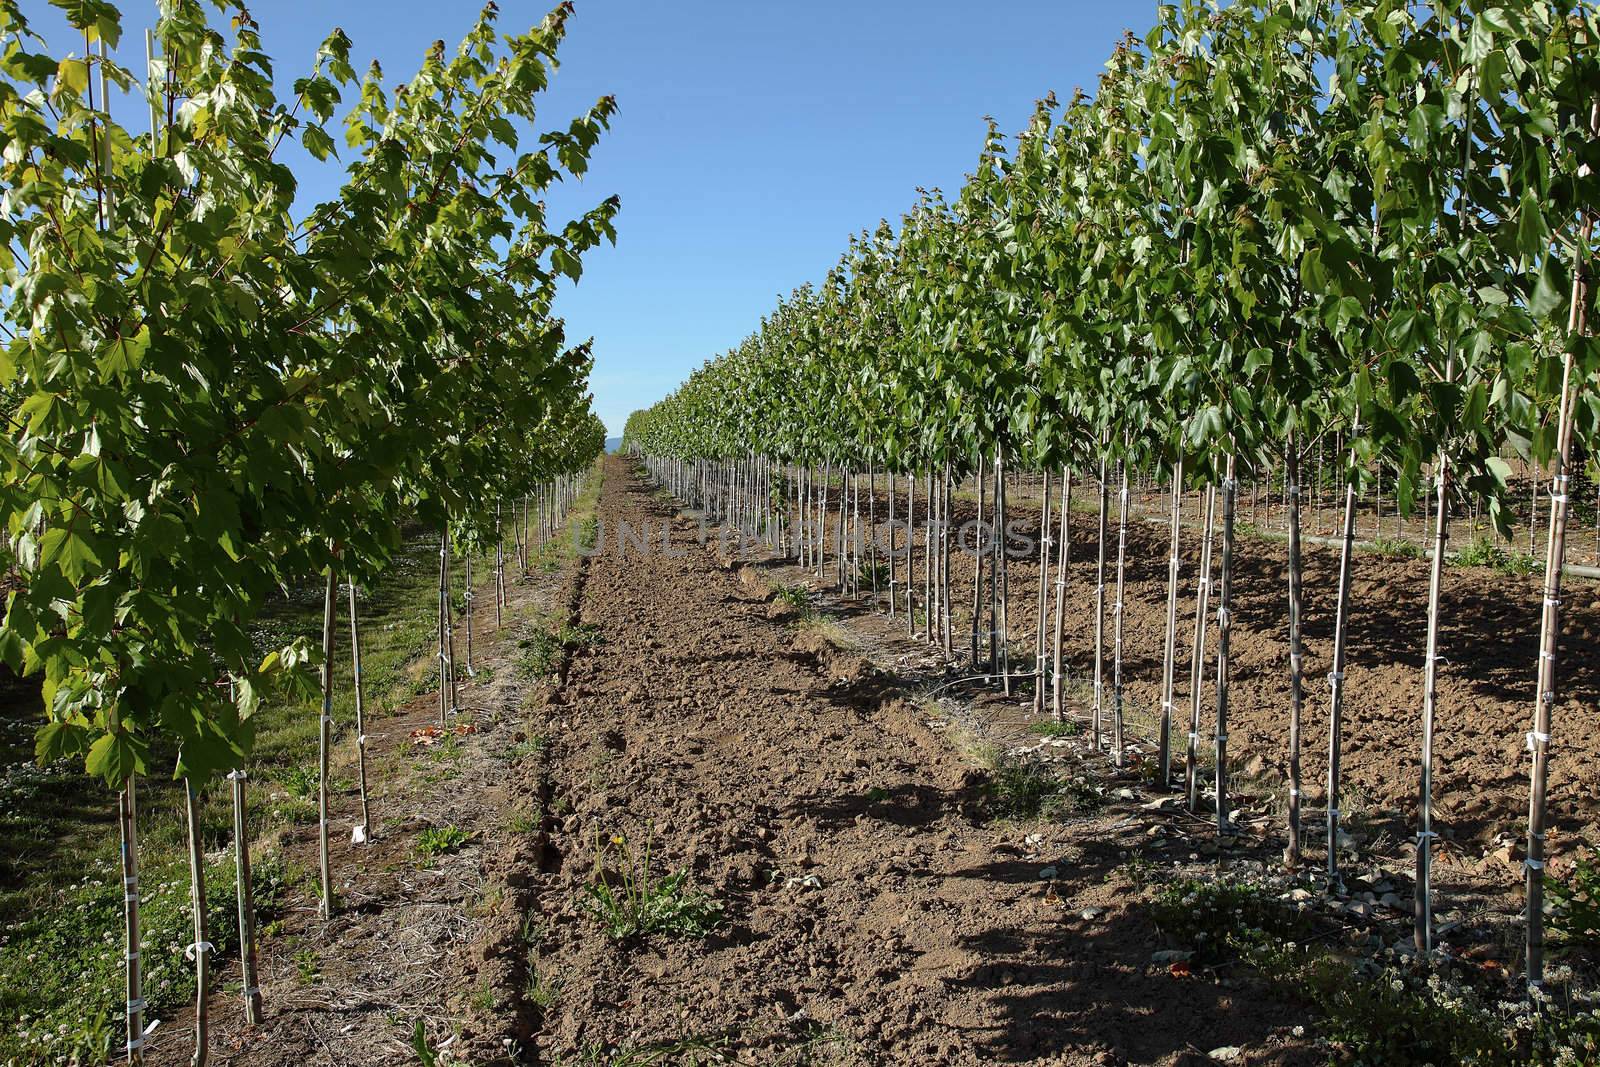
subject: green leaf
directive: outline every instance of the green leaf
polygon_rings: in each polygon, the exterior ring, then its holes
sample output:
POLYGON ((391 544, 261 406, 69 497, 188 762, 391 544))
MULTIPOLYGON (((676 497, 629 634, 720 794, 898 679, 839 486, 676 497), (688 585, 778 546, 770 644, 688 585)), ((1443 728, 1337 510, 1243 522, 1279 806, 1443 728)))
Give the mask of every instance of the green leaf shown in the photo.
POLYGON ((88 773, 103 780, 110 788, 119 789, 133 774, 145 774, 146 768, 147 747, 125 731, 101 735, 88 749, 85 766, 88 773))
POLYGON ((1529 303, 1529 312, 1537 318, 1548 318, 1554 313, 1565 308, 1568 298, 1568 288, 1565 275, 1555 256, 1551 255, 1545 257, 1529 303))
POLYGON ((36 732, 35 757, 37 763, 43 765, 59 759, 84 754, 89 748, 89 730, 81 724, 67 721, 54 721, 44 725, 36 732))
POLYGON ((70 581, 77 583, 93 568, 100 567, 100 559, 87 539, 78 532, 76 526, 53 527, 46 531, 40 542, 40 567, 46 567, 53 563, 58 563, 62 571, 70 581))

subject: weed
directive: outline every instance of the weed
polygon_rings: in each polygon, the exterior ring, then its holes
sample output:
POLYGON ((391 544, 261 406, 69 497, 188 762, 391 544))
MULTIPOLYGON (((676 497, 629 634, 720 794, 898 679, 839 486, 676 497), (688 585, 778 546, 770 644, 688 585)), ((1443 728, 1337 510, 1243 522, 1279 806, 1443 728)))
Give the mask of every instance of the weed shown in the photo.
POLYGON ((1034 734, 1047 737, 1065 737, 1082 735, 1083 727, 1081 723, 1075 720, 1041 720, 1029 724, 1029 731, 1034 734))
POLYGON ((1411 559, 1422 558, 1425 553, 1422 546, 1414 542, 1400 538, 1388 537, 1380 537, 1373 540, 1365 547, 1368 552, 1388 557, 1411 559))
POLYGON ((509 762, 517 762, 538 755, 544 751, 546 744, 545 738, 541 735, 534 734, 529 736, 519 735, 519 739, 501 753, 502 757, 509 762))
POLYGON ((495 998, 493 990, 488 984, 484 983, 477 986, 469 998, 469 1005, 476 1010, 485 1013, 493 1011, 495 1007, 495 998))
POLYGON ((315 984, 321 977, 319 958, 315 950, 309 947, 297 950, 291 957, 296 967, 297 973, 302 983, 308 985, 315 984))
POLYGON ((1066 779, 1037 761, 1002 755, 996 760, 986 792, 990 813, 997 818, 1023 820, 1059 818, 1069 814, 1092 811, 1101 805, 1100 795, 1088 783, 1066 779))
POLYGON ((411 1046, 421 1067, 439 1067, 442 1061, 439 1053, 432 1048, 428 1041, 424 1021, 419 1018, 414 1021, 411 1046))
POLYGON ((287 768, 276 775, 276 781, 288 795, 295 798, 304 799, 315 796, 318 790, 319 770, 315 765, 302 765, 287 768))
POLYGON ((1453 565, 1488 567, 1510 576, 1525 576, 1535 573, 1541 566, 1540 560, 1531 554, 1505 551, 1488 536, 1479 536, 1462 549, 1452 558, 1453 565))
POLYGON ((516 834, 529 834, 537 832, 542 822, 542 813, 538 811, 526 811, 520 810, 512 813, 507 821, 506 828, 508 832, 516 834))
POLYGON ((650 873, 650 847, 648 836, 643 850, 636 851, 623 835, 613 835, 605 845, 597 840, 594 876, 581 901, 584 908, 603 925, 613 940, 659 933, 678 938, 703 938, 721 923, 723 917, 721 906, 707 895, 687 885, 687 871, 682 869, 655 880, 650 873), (615 883, 606 875, 607 858, 614 852, 618 862, 615 883))
POLYGON ((809 591, 803 585, 793 585, 779 584, 773 587, 773 601, 784 604, 796 610, 804 617, 809 616, 813 611, 809 591))
POLYGON ((1341 1062, 1399 1067, 1441 1064, 1491 1064, 1507 1062, 1502 1030, 1492 1015, 1463 990, 1386 967, 1373 974, 1370 965, 1356 967, 1330 956, 1321 956, 1303 970, 1305 986, 1321 1014, 1320 1029, 1324 1038, 1344 1053, 1341 1062))
POLYGON ((1289 946, 1309 932, 1308 920, 1264 885, 1244 880, 1184 879, 1162 887, 1152 904, 1152 916, 1157 926, 1170 941, 1194 951, 1196 959, 1210 964, 1240 957, 1261 964, 1266 953, 1289 946))
POLYGON ((1580 859, 1569 874, 1560 878, 1546 875, 1545 883, 1552 905, 1549 920, 1550 929, 1568 946, 1600 946, 1600 870, 1590 859, 1580 859))
POLYGON ((657 1067, 668 1063, 682 1067, 700 1067, 731 1062, 719 1045, 703 1038, 686 1038, 673 1041, 630 1046, 613 1046, 600 1042, 590 1043, 581 1049, 575 1062, 559 1056, 554 1061, 558 1067, 617 1067, 657 1067))
POLYGON ((470 833, 454 825, 448 825, 443 827, 429 827, 420 832, 414 847, 418 855, 424 858, 433 858, 457 851, 472 838, 470 833))
POLYGON ((890 795, 887 789, 875 786, 869 789, 865 796, 867 803, 879 803, 888 799, 890 795))
POLYGON ((523 1000, 537 1008, 542 1012, 547 1012, 559 1002, 561 991, 561 984, 559 980, 546 974, 534 963, 530 963, 529 972, 523 991, 523 1000))

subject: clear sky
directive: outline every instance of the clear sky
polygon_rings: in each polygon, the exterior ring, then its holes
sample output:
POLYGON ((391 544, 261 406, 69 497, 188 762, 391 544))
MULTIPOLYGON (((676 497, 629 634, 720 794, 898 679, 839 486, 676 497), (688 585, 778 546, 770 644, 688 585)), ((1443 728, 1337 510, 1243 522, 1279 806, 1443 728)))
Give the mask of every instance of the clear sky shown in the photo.
MULTIPOLYGON (((1077 85, 1090 90, 1123 29, 1143 34, 1154 20, 1155 0, 1115 3, 1068 0, 854 0, 579 0, 540 126, 562 123, 607 92, 618 96, 619 113, 584 182, 550 197, 554 215, 575 213, 614 192, 622 195, 618 246, 591 253, 582 282, 560 299, 571 339, 594 336, 596 409, 615 435, 630 412, 661 397, 701 362, 739 343, 783 292, 820 277, 844 250, 847 235, 909 209, 918 185, 955 189, 976 158, 988 114, 1012 132, 1024 124, 1036 99, 1053 90, 1065 99, 1077 85)), ((286 96, 332 25, 351 35, 356 70, 378 57, 390 86, 411 75, 428 43, 442 37, 452 48, 478 11, 470 2, 260 0, 250 5, 286 96)), ((123 4, 126 30, 119 56, 126 65, 142 71, 142 29, 154 17, 152 3, 123 4)), ((41 0, 24 0, 24 11, 58 53, 73 46, 58 15, 41 0)), ((332 196, 339 174, 298 159, 307 204, 332 196)), ((551 5, 501 0, 501 26, 508 31, 535 23, 551 5)))

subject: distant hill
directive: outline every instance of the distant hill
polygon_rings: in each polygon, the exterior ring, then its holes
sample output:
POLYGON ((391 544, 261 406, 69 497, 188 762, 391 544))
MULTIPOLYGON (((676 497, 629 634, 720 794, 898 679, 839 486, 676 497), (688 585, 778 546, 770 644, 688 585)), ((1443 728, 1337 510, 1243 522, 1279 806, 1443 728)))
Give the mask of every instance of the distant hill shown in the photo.
POLYGON ((615 452, 620 450, 622 439, 621 437, 608 437, 605 441, 605 450, 608 452, 615 452))

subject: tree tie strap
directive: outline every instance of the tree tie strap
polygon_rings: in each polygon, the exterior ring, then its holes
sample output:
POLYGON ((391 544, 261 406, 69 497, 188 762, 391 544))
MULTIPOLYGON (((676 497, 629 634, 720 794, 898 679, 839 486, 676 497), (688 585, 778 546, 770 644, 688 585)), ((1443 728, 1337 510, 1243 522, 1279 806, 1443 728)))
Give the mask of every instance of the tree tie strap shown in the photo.
POLYGON ((1330 688, 1336 688, 1344 681, 1344 672, 1340 671, 1330 671, 1327 676, 1330 688))
POLYGON ((225 777, 229 780, 242 782, 248 780, 248 775, 246 771, 242 769, 236 769, 228 773, 225 777))
POLYGON ((1438 834, 1432 831, 1419 831, 1415 836, 1416 843, 1420 846, 1424 845, 1427 841, 1439 838, 1438 834))
POLYGON ((1543 733, 1536 731, 1529 731, 1525 736, 1527 749, 1531 752, 1536 751, 1536 743, 1541 744, 1548 745, 1552 736, 1548 733, 1543 733))
POLYGON ((124 959, 128 962, 134 962, 140 960, 140 952, 137 948, 130 950, 125 950, 124 955, 124 959))
POLYGON ((185 958, 192 961, 197 959, 198 956, 214 952, 215 950, 214 945, 208 941, 200 941, 187 946, 185 950, 185 958))
POLYGON ((126 1011, 130 1016, 143 1012, 147 1006, 147 1001, 143 998, 126 1001, 126 1011))
POLYGON ((1542 871, 1545 867, 1544 861, 1531 858, 1524 860, 1522 865, 1529 871, 1542 871))

